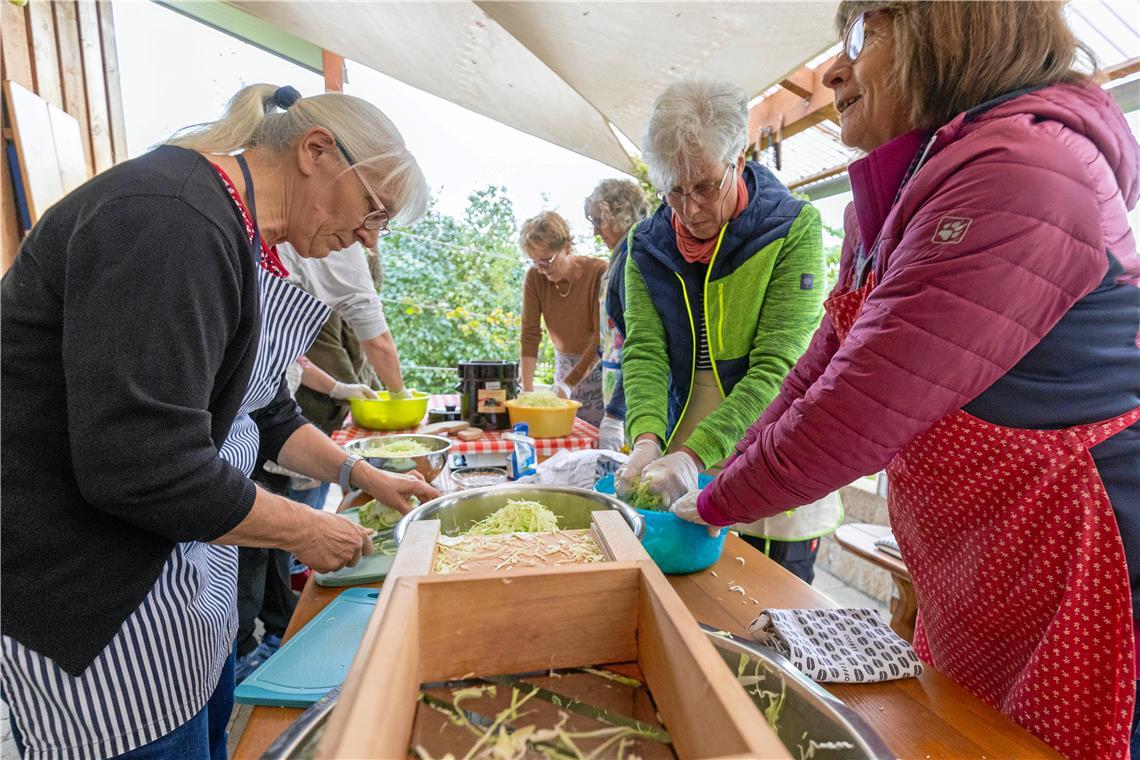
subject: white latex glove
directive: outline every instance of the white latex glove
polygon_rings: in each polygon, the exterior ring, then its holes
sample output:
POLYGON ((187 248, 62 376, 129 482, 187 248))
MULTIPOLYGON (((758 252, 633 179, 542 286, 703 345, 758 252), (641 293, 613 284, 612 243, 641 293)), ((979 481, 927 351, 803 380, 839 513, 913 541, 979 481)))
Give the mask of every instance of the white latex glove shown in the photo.
POLYGON ((623 498, 627 496, 641 479, 643 470, 651 463, 661 457, 661 448, 658 442, 652 438, 645 438, 636 442, 627 463, 618 471, 615 486, 615 490, 618 496, 623 498))
POLYGON ((389 391, 389 400, 400 400, 413 398, 413 392, 406 386, 399 391, 389 391))
POLYGON ((689 491, 673 503, 670 510, 673 514, 682 519, 696 524, 706 526, 710 537, 717 537, 724 528, 708 525, 701 517, 697 508, 697 502, 699 490, 695 489, 689 491))
POLYGON ((354 398, 359 399, 378 399, 377 393, 365 384, 356 383, 352 384, 344 383, 337 381, 329 392, 329 396, 337 400, 346 400, 354 398))
POLYGON ((570 399, 572 392, 571 386, 561 381, 556 381, 552 387, 553 392, 561 399, 570 399))
POLYGON ((624 421, 606 414, 601 422, 599 426, 599 433, 598 448, 616 451, 620 451, 624 444, 625 440, 624 421))
POLYGON ((660 496, 664 506, 668 506, 688 492, 697 489, 699 472, 698 465, 691 455, 681 450, 660 458, 648 465, 642 473, 642 480, 647 486, 649 491, 660 496))

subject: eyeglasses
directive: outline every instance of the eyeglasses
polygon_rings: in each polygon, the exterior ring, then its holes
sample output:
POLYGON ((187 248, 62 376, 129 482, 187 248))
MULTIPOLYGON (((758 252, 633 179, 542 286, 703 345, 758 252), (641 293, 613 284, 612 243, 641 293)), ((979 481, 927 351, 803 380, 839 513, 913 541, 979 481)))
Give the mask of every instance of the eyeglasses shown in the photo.
POLYGON ((384 237, 392 232, 388 227, 390 216, 386 208, 380 201, 357 169, 356 163, 342 143, 334 137, 334 141, 358 179, 364 187, 371 199, 374 210, 365 215, 359 226, 363 229, 376 232, 378 237, 384 237))
POLYGON ((559 249, 550 256, 546 258, 528 258, 529 264, 541 270, 544 270, 550 268, 559 255, 563 252, 563 249, 559 249))
POLYGON ((866 32, 866 20, 879 13, 891 13, 893 9, 877 9, 862 12, 851 21, 844 36, 843 47, 843 52, 850 63, 854 63, 862 53, 867 39, 866 32))
POLYGON ((719 184, 708 182, 696 186, 690 192, 686 193, 676 189, 663 193, 657 192, 658 199, 673 208, 681 208, 686 198, 690 198, 696 203, 702 205, 718 200, 723 192, 729 177, 735 168, 735 164, 729 163, 719 184))

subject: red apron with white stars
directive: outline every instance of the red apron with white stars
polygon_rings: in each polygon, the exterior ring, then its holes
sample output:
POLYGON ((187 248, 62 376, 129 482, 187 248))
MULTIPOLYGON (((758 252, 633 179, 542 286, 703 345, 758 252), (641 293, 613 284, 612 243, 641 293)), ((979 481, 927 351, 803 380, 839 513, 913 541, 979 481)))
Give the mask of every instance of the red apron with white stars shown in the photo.
MULTIPOLYGON (((1129 580, 1118 525, 1089 449, 1140 419, 1140 407, 1111 420, 1059 430, 1012 429, 985 422, 961 410, 945 416, 896 455, 887 468, 891 524, 914 584, 920 611, 913 644, 920 657, 1070 758, 1127 758, 1136 688, 1135 648, 1129 580)), ((844 341, 876 281, 872 274, 866 287, 830 299, 824 304, 840 341, 844 341)))

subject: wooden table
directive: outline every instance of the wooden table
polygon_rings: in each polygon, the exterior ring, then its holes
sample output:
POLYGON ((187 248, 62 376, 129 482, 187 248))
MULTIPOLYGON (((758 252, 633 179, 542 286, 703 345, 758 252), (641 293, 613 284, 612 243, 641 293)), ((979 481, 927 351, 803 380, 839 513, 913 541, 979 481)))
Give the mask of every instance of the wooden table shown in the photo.
MULTIPOLYGON (((877 684, 824 686, 860 714, 900 758, 1059 758, 1049 747, 940 674, 929 668, 920 677, 877 684)), ((763 607, 818 608, 839 606, 730 533, 722 559, 708 571, 669 578, 673 586, 697 620, 745 636, 746 626, 763 607), (757 605, 727 590, 731 583, 739 584, 761 604, 757 605)), ((279 734, 301 714, 301 709, 256 707, 251 716, 235 752, 235 758, 257 758, 279 734)), ((287 640, 344 589, 325 589, 308 582, 286 634, 287 640)))
POLYGON ((909 572, 901 559, 878 548, 874 542, 892 530, 887 526, 858 523, 840 525, 834 535, 835 540, 845 549, 888 571, 898 593, 891 600, 892 619, 890 624, 893 630, 909 642, 913 642, 917 613, 917 600, 909 572))

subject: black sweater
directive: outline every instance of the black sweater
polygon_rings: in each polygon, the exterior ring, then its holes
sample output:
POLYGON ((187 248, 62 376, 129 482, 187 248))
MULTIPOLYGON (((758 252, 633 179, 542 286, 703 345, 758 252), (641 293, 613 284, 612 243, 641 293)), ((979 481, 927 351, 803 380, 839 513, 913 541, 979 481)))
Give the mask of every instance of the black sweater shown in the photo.
MULTIPOLYGON (((195 152, 166 146, 100 174, 52 207, 30 233, 0 286, 0 446, 0 571, 0 630, 76 675, 88 666, 147 594, 177 541, 209 541, 233 529, 251 510, 256 488, 242 472, 220 459, 219 451, 239 410, 254 363, 259 331, 259 299, 255 263, 238 213, 211 165, 195 152)), ((263 455, 273 458, 287 437, 304 422, 286 392, 258 415, 263 455)))

